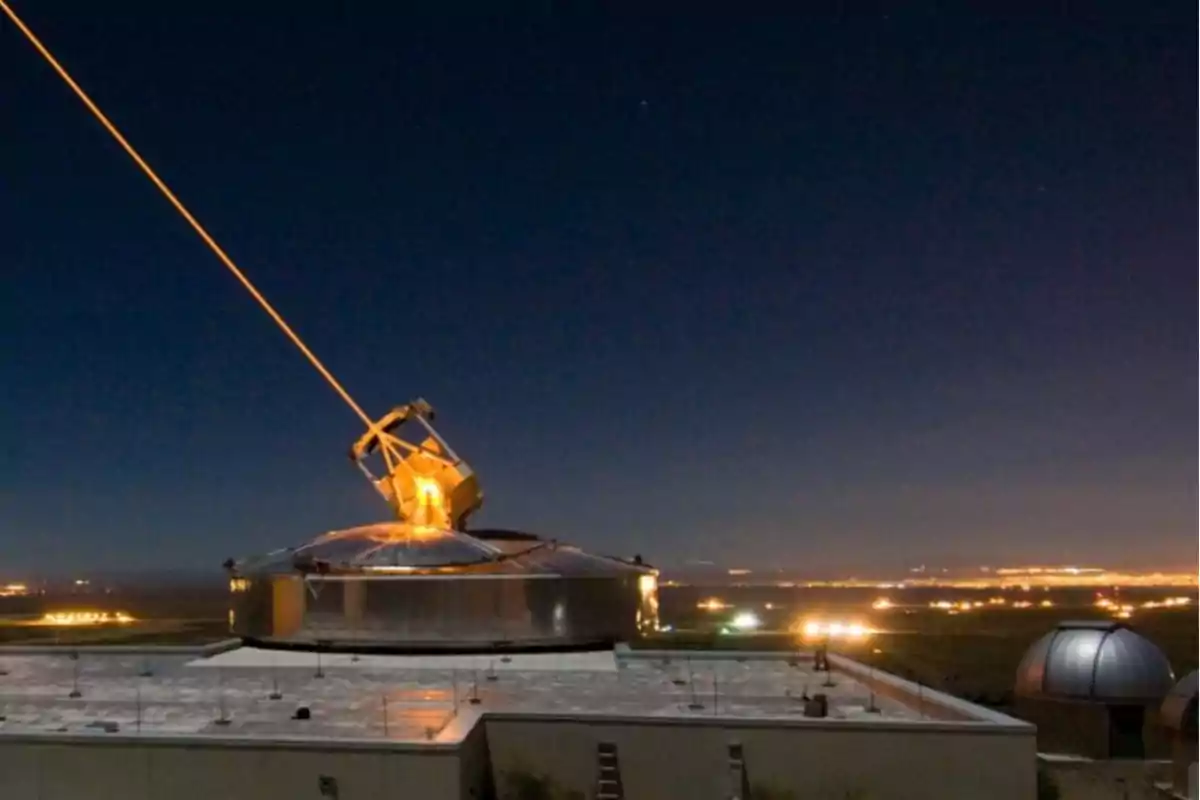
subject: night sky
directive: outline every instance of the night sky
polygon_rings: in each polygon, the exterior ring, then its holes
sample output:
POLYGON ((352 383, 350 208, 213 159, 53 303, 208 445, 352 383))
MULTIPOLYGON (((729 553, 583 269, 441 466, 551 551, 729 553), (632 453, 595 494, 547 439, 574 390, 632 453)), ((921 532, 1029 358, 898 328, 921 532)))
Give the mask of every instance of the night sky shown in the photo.
MULTIPOLYGON (((423 395, 440 411, 439 429, 481 475, 488 501, 474 524, 521 528, 668 565, 704 558, 730 565, 870 570, 926 563, 1079 562, 1135 566, 1194 566, 1197 554, 1197 37, 1195 5, 1058 4, 1043 16, 968 16, 960 3, 846 13, 746 14, 738 4, 653 15, 592 2, 542 2, 510 14, 433 13, 441 4, 329 4, 300 12, 294 3, 13 2, 32 26, 371 414, 423 395)), ((0 48, 0 569, 203 567, 386 516, 386 508, 344 455, 362 425, 300 356, 6 19, 0 48)))

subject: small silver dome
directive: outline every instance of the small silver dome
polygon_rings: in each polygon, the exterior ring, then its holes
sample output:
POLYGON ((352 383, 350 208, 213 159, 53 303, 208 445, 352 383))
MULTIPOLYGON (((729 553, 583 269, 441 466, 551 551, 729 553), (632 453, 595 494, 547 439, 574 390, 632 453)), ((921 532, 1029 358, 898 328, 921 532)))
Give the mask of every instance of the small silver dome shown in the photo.
POLYGON ((1031 646, 1018 667, 1015 689, 1017 696, 1112 703, 1160 701, 1170 690, 1175 680, 1169 661, 1158 647, 1126 626, 1115 622, 1083 621, 1062 623, 1031 646))
POLYGON ((1160 714, 1163 725, 1170 730, 1178 731, 1194 740, 1197 736, 1198 716, 1198 681, 1200 681, 1200 672, 1194 670, 1176 684, 1164 700, 1160 714))

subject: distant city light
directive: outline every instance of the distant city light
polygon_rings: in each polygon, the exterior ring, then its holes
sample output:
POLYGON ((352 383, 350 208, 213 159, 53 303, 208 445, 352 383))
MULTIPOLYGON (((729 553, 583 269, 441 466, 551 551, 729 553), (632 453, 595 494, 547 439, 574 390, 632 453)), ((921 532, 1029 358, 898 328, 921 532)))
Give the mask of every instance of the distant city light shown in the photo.
POLYGON ((724 610, 730 606, 718 598, 706 598, 698 603, 697 604, 697 608, 705 611, 714 612, 724 610))
POLYGON ((828 638, 861 639, 871 635, 876 631, 861 623, 854 622, 813 620, 806 620, 799 628, 799 632, 806 638, 828 638))
POLYGON ((746 631, 758 629, 761 625, 761 621, 757 615, 752 612, 747 611, 737 613, 729 623, 735 630, 746 631))
POLYGON ((37 624, 52 626, 87 626, 109 624, 128 624, 136 621, 131 615, 120 611, 113 612, 88 610, 86 611, 67 611, 47 612, 38 620, 37 624))
POLYGON ((1142 608, 1153 608, 1176 607, 1189 605, 1192 601, 1187 597, 1172 597, 1159 601, 1149 601, 1142 604, 1142 608))
POLYGON ((871 608, 877 610, 885 610, 893 607, 893 603, 886 597, 880 597, 872 603, 871 608))
POLYGON ((731 576, 742 576, 751 574, 751 570, 743 568, 733 568, 727 570, 727 574, 731 576))
POLYGON ((956 614, 960 612, 970 611, 974 608, 982 607, 983 603, 979 601, 973 602, 964 600, 960 601, 951 601, 942 600, 931 602, 928 606, 941 610, 945 610, 952 614, 956 614))
MULTIPOLYGON (((1120 619, 1129 619, 1139 607, 1129 603, 1122 604, 1102 595, 1098 595, 1093 605, 1097 608, 1108 611, 1120 619)), ((1163 608, 1175 608, 1186 607, 1192 603, 1192 597, 1171 597, 1156 601, 1145 601, 1140 604, 1140 609, 1147 610, 1163 608)))
POLYGON ((14 597, 25 596, 29 594, 29 590, 26 584, 22 583, 9 583, 11 584, 0 585, 0 597, 14 597))
MULTIPOLYGON (((772 585, 782 588, 801 586, 812 588, 869 588, 888 592, 916 588, 969 589, 976 590, 993 589, 1029 591, 1036 589, 1131 586, 1152 587, 1196 587, 1200 582, 1195 572, 1149 573, 1129 573, 1089 567, 1036 567, 1032 568, 1001 568, 986 572, 979 570, 964 571, 959 574, 949 573, 942 569, 918 568, 910 570, 913 574, 901 579, 861 579, 850 577, 800 581, 783 580, 761 581, 765 585, 772 585)), ((749 571, 734 569, 736 575, 749 575, 749 571)))

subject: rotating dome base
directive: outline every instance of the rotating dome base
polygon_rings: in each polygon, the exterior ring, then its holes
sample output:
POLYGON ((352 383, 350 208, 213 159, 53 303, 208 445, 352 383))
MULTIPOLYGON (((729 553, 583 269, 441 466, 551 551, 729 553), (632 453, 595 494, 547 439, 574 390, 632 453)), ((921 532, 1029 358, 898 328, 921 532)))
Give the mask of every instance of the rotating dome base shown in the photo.
POLYGON ((479 653, 601 649, 657 628, 657 581, 655 571, 644 565, 586 553, 578 548, 524 534, 492 531, 475 535, 403 523, 383 523, 326 534, 304 545, 231 565, 232 633, 255 646, 337 652, 415 653, 479 653))

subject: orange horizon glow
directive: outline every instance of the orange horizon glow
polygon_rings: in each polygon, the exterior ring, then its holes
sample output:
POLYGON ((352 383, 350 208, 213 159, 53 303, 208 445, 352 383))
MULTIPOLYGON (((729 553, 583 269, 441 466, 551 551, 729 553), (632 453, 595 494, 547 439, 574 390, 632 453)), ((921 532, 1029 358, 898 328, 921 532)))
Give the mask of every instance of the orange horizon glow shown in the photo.
POLYGON ((1125 587, 1160 588, 1200 588, 1200 573, 1196 569, 1140 572, 1089 567, 1047 567, 1007 568, 1001 567, 976 576, 953 576, 932 574, 893 580, 840 578, 826 580, 764 581, 764 585, 772 585, 782 588, 801 586, 808 588, 873 588, 885 590, 915 588, 1029 590, 1033 588, 1102 588, 1125 587))

